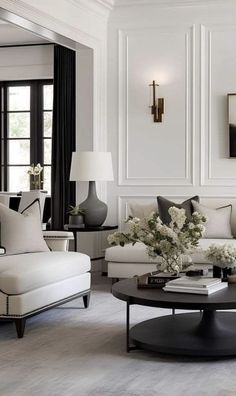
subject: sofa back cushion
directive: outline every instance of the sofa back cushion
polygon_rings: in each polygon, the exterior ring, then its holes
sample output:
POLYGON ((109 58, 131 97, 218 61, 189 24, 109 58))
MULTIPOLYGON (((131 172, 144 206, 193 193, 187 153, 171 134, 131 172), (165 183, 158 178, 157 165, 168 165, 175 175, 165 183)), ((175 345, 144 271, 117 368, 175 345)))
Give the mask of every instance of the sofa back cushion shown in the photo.
MULTIPOLYGON (((154 210, 158 210, 158 208, 155 197, 148 197, 137 199, 134 197, 133 199, 127 200, 126 207, 127 209, 125 214, 123 217, 123 221, 129 215, 136 217, 141 217, 139 216, 143 211, 142 207, 144 207, 145 213, 150 213, 154 210)), ((226 206, 230 204, 232 205, 231 224, 231 230, 234 238, 236 238, 236 197, 200 197, 200 203, 210 208, 214 208, 215 209, 219 207, 226 206)), ((168 196, 169 199, 175 202, 180 203, 186 198, 182 197, 174 197, 168 196)))
POLYGON ((129 204, 128 211, 128 215, 132 216, 133 217, 137 217, 141 219, 141 218, 148 217, 154 212, 157 212, 158 209, 156 201, 155 203, 143 204, 136 202, 132 202, 129 204))
POLYGON ((5 247, 7 255, 20 254, 20 253, 37 252, 49 251, 49 250, 43 238, 43 235, 41 227, 40 208, 39 200, 34 200, 21 214, 8 208, 4 205, 0 204, 1 243, 0 244, 5 247))

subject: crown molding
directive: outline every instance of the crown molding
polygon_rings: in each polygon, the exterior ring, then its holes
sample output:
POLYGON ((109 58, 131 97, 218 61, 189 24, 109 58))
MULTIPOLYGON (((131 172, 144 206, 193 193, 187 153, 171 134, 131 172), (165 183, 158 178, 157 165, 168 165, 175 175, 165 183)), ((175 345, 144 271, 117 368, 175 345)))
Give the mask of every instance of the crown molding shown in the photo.
POLYGON ((163 8, 178 7, 202 6, 220 6, 235 5, 235 0, 223 0, 225 1, 219 0, 115 0, 115 5, 114 3, 115 8, 125 7, 140 6, 155 6, 163 8))
POLYGON ((73 4, 75 7, 80 8, 92 13, 98 17, 103 17, 108 18, 110 11, 114 8, 115 2, 115 0, 67 0, 67 2, 73 4))
POLYGON ((102 6, 106 7, 111 10, 114 6, 115 4, 115 0, 95 0, 96 2, 101 4, 102 6))

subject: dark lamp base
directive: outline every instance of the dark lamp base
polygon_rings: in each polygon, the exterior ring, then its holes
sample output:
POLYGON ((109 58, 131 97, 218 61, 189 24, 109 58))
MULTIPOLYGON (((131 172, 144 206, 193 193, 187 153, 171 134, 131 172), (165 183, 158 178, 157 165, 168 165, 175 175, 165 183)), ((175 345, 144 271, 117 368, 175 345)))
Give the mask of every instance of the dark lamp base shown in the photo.
POLYGON ((88 196, 86 200, 80 204, 80 208, 84 211, 84 222, 87 227, 92 227, 101 226, 104 222, 106 219, 107 215, 107 211, 108 209, 106 204, 97 198, 95 181, 90 181, 89 184, 89 189, 88 196))

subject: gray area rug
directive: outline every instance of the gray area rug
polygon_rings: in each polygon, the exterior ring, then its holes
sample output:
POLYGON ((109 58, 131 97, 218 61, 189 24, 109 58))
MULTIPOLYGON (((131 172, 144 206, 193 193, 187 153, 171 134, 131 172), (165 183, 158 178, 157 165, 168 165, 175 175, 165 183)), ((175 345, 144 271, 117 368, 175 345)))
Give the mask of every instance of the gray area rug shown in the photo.
MULTIPOLYGON (((51 310, 28 320, 24 339, 16 339, 15 329, 11 323, 0 324, 0 348, 1 352, 0 375, 0 396, 113 396, 236 396, 236 358, 216 360, 193 359, 167 356, 138 351, 127 354, 125 350, 125 303, 114 298, 110 293, 110 282, 105 278, 95 278, 89 310, 83 309, 83 304, 81 299, 69 303, 59 308, 51 310)), ((149 318, 171 313, 167 310, 134 306, 131 312, 132 324, 149 318)))

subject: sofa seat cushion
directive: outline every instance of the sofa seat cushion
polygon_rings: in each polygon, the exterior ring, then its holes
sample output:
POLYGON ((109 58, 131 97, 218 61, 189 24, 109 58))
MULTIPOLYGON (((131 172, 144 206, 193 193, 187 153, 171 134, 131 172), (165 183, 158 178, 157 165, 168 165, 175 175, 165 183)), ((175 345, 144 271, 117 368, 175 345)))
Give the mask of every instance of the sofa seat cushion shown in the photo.
POLYGON ((160 262, 160 257, 152 258, 149 257, 146 251, 146 247, 143 243, 139 242, 134 245, 130 244, 128 244, 123 247, 119 246, 115 246, 107 248, 106 250, 105 259, 108 261, 123 262, 142 263, 147 262, 152 263, 156 263, 160 262))
POLYGON ((0 289, 3 293, 10 294, 22 294, 41 287, 80 275, 90 270, 91 265, 89 256, 81 253, 73 252, 42 252, 38 253, 31 253, 18 255, 6 256, 0 258, 0 289))
MULTIPOLYGON (((117 246, 111 247, 106 249, 105 259, 110 262, 114 262, 147 263, 160 263, 161 259, 159 256, 154 259, 149 257, 146 251, 146 246, 142 243, 137 243, 134 245, 130 244, 123 246, 125 247, 117 246)), ((199 241, 199 245, 195 252, 191 256, 194 263, 209 264, 209 260, 205 259, 205 252, 211 244, 225 244, 225 243, 233 245, 236 249, 236 239, 204 239, 204 238, 199 241)))

